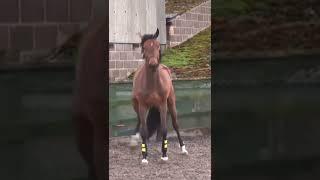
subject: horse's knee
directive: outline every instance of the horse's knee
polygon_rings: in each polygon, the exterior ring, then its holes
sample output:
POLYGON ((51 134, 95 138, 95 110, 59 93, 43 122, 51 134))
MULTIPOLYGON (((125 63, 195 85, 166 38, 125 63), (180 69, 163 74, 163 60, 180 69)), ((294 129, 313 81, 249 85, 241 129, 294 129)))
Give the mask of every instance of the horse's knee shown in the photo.
POLYGON ((161 130, 161 131, 163 138, 166 138, 167 136, 167 128, 166 127, 162 127, 161 130))
POLYGON ((139 131, 142 138, 144 138, 148 137, 148 130, 146 126, 142 126, 140 129, 140 131, 139 131))

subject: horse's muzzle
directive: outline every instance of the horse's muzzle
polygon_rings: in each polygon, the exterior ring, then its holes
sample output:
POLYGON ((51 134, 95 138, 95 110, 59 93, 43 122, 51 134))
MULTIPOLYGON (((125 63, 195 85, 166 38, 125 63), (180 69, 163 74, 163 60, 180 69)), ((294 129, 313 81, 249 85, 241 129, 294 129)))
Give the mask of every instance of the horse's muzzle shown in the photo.
POLYGON ((149 63, 149 67, 154 68, 158 67, 159 64, 156 58, 152 58, 150 59, 148 65, 149 63))

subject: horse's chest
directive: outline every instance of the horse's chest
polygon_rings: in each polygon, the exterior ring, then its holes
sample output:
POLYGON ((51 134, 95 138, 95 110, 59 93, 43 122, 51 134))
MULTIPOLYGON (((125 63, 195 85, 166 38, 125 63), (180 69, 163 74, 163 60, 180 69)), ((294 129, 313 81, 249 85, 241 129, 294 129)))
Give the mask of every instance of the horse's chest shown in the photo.
POLYGON ((158 93, 149 93, 147 94, 142 95, 142 96, 144 100, 147 105, 154 106, 158 104, 163 101, 163 98, 165 98, 158 93))

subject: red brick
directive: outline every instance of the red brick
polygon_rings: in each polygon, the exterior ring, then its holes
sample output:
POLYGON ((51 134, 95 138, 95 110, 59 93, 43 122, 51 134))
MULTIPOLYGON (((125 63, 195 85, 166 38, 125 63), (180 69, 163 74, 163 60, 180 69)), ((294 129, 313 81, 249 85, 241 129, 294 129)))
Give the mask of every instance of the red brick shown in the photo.
POLYGON ((35 28, 35 47, 38 49, 46 49, 53 48, 56 46, 57 40, 57 26, 49 25, 51 26, 39 26, 35 28))
POLYGON ((199 22, 195 21, 194 22, 194 26, 195 28, 199 28, 199 22))
POLYGON ((60 31, 66 34, 71 35, 79 31, 80 29, 80 25, 78 24, 63 24, 59 25, 59 31, 60 31))
POLYGON ((186 20, 191 20, 191 14, 190 13, 186 13, 186 20))
POLYGON ((127 53, 125 52, 120 52, 120 60, 126 60, 127 58, 127 53))
POLYGON ((179 34, 180 32, 180 28, 174 28, 174 34, 179 34))
POLYGON ((124 64, 124 68, 131 68, 132 61, 125 61, 124 64))
POLYGON ((192 15, 192 20, 198 20, 198 18, 197 14, 192 14, 191 17, 192 15))
POLYGON ((202 6, 201 9, 201 13, 204 14, 206 13, 205 7, 202 6))
POLYGON ((136 61, 131 61, 130 64, 130 68, 137 68, 138 66, 138 62, 136 61))
POLYGON ((187 22, 186 26, 189 27, 193 27, 193 22, 191 21, 187 21, 187 22))
POLYGON ((109 68, 115 68, 116 66, 115 65, 115 61, 109 61, 109 68))
POLYGON ((120 60, 120 52, 109 52, 109 53, 111 56, 111 60, 120 60))
POLYGON ((127 77, 127 70, 126 69, 123 69, 119 70, 119 76, 120 78, 124 78, 127 77))
POLYGON ((175 35, 171 35, 170 37, 169 35, 169 39, 171 42, 175 42, 175 35))
POLYGON ((195 34, 199 31, 197 29, 192 29, 192 34, 195 34))
POLYGON ((142 59, 142 55, 141 52, 135 52, 134 54, 134 58, 137 59, 142 59))
POLYGON ((185 34, 186 32, 186 28, 181 28, 180 33, 181 34, 185 34))
POLYGON ((134 58, 133 52, 127 52, 127 60, 133 60, 134 58))
POLYGON ((69 20, 68 13, 68 0, 47 0, 46 8, 47 20, 47 21, 52 22, 66 22, 69 20))
POLYGON ((203 15, 198 15, 198 19, 199 21, 203 21, 203 15))
POLYGON ((12 49, 23 50, 31 50, 33 47, 33 28, 30 26, 18 26, 10 28, 11 34, 11 47, 12 49))
POLYGON ((119 75, 119 70, 115 69, 117 70, 112 70, 112 77, 118 77, 119 75))
POLYGON ((7 22, 18 22, 19 20, 19 13, 18 4, 18 0, 0 0, 0 22, 4 23, 7 22))
POLYGON ((141 52, 141 48, 139 43, 135 43, 134 45, 133 43, 133 51, 140 52, 141 52))
POLYGON ((182 36, 176 36, 176 42, 182 42, 182 36))
POLYGON ((116 67, 117 69, 122 68, 123 68, 123 61, 116 61, 116 67))
POLYGON ((189 36, 183 35, 182 37, 182 41, 185 41, 188 37, 189 36))
POLYGON ((124 49, 122 50, 127 51, 132 51, 132 44, 123 44, 124 48, 123 46, 124 49))
POLYGON ((9 38, 8 27, 6 26, 0 26, 0 50, 2 49, 6 49, 9 48, 9 43, 8 45, 9 38))
POLYGON ((176 20, 176 26, 180 27, 181 25, 181 20, 176 20))
POLYGON ((187 15, 183 14, 178 18, 181 20, 186 20, 186 16, 187 15))
POLYGON ((21 18, 22 22, 40 22, 44 20, 44 1, 42 0, 33 0, 31 4, 30 1, 25 0, 21 0, 21 18))
POLYGON ((91 16, 92 2, 92 0, 70 0, 71 8, 70 6, 71 12, 71 21, 81 22, 88 21, 91 16))
POLYGON ((123 51, 124 49, 124 48, 123 44, 115 44, 115 50, 118 51, 123 51))
POLYGON ((205 7, 207 8, 205 8, 205 13, 208 14, 210 14, 210 8, 205 7))
POLYGON ((185 31, 186 34, 191 34, 191 29, 190 28, 186 28, 185 31))

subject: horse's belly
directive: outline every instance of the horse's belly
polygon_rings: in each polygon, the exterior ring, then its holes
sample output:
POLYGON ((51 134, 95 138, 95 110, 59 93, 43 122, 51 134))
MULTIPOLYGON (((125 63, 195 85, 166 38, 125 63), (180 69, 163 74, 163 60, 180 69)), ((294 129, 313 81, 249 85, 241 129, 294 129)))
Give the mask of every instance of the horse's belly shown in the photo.
POLYGON ((162 101, 163 103, 163 98, 159 95, 155 93, 150 95, 149 95, 145 97, 145 101, 148 106, 156 106, 156 107, 160 105, 161 103, 162 101))

